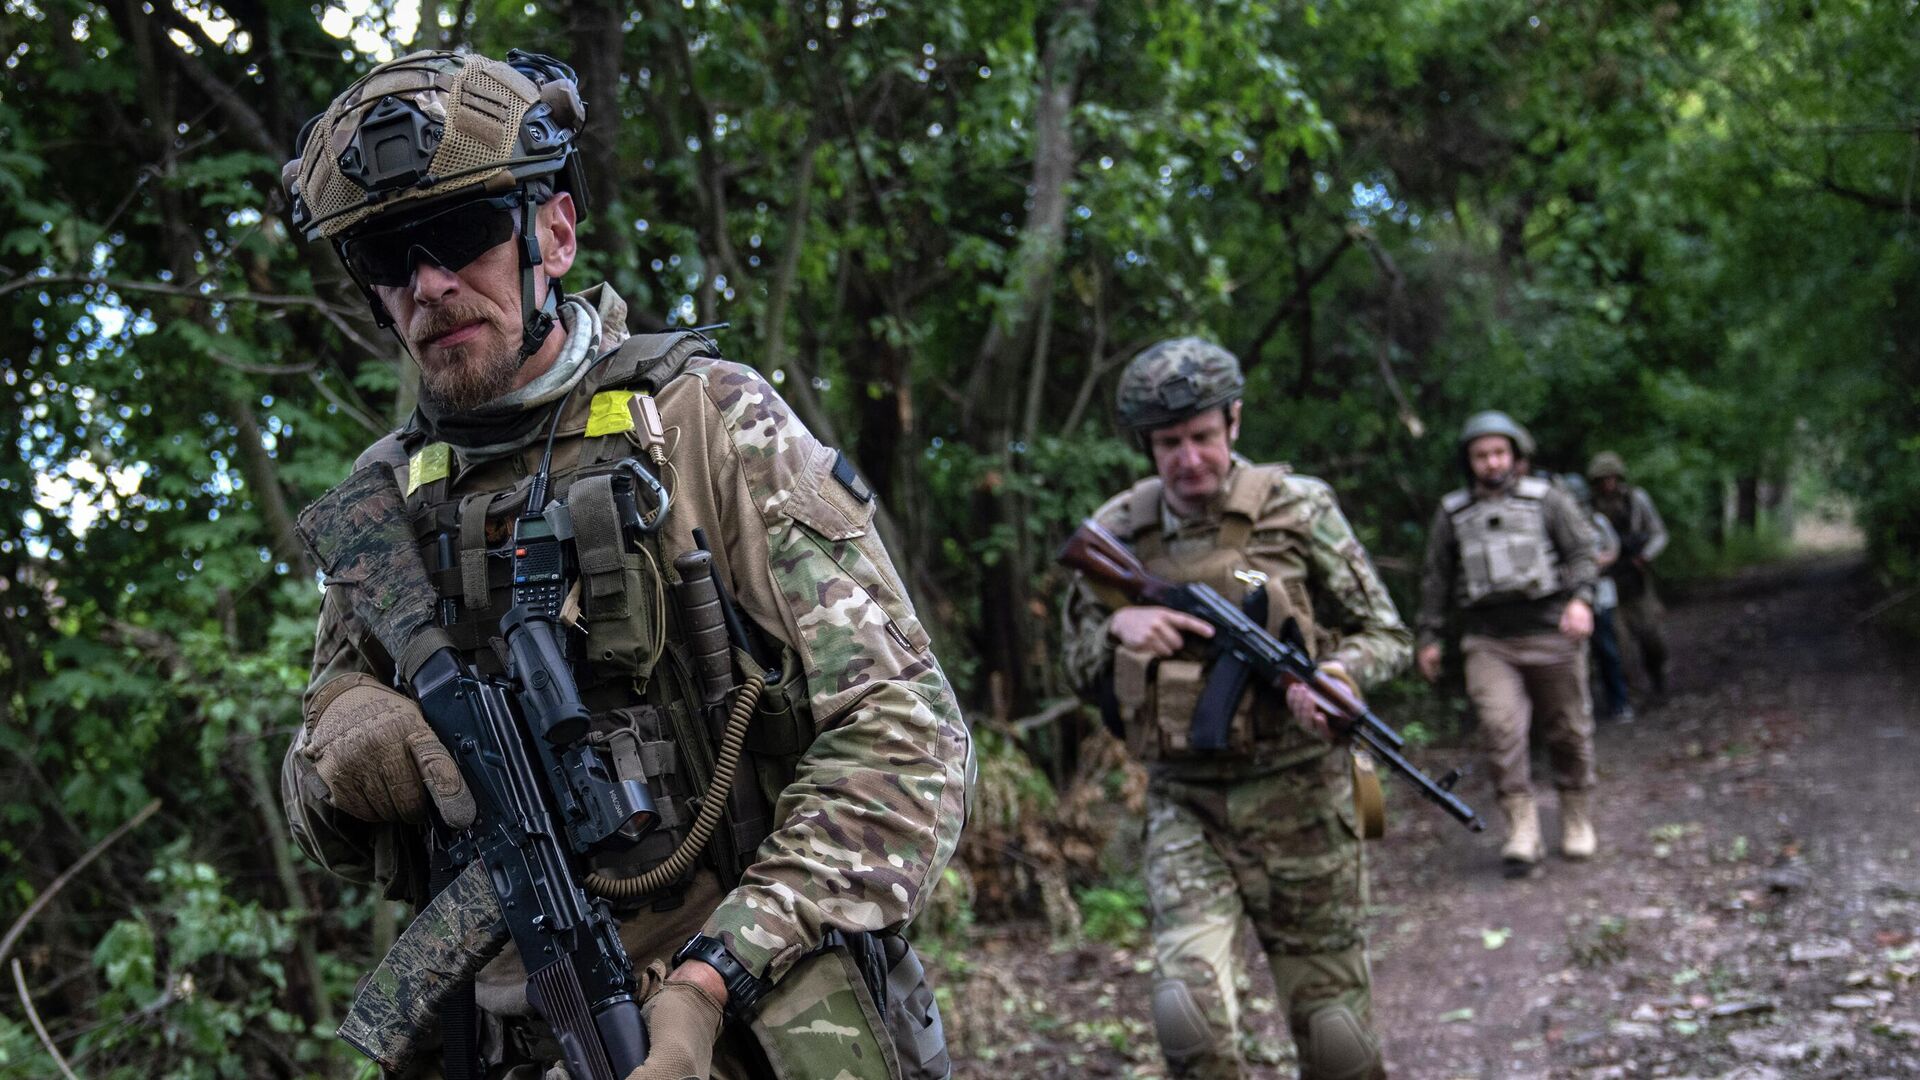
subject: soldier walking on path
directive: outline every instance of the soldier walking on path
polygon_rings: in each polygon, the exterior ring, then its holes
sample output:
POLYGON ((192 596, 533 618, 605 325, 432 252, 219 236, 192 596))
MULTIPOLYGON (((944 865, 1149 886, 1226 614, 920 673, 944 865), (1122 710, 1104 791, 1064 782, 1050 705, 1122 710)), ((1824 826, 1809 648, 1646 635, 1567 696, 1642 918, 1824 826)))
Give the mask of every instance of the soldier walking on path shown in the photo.
MULTIPOLYGON (((442 644, 484 677, 503 673, 502 615, 525 611, 517 543, 528 507, 567 547, 573 581, 552 586, 563 648, 591 733, 620 779, 650 788, 658 826, 626 851, 590 854, 586 888, 608 907, 638 980, 652 1051, 627 1080, 765 1076, 930 1077, 948 1072, 937 1011, 901 930, 924 904, 958 843, 971 761, 968 730, 873 523, 874 499, 845 456, 815 440, 766 381, 693 332, 628 336, 625 303, 605 285, 563 293, 587 197, 574 144, 587 114, 566 64, 516 49, 504 61, 447 52, 418 53, 375 67, 310 124, 284 173, 298 230, 331 243, 373 309, 421 369, 421 404, 406 423, 361 454, 354 478, 386 480, 413 526, 393 547, 417 546, 431 572, 433 624, 399 650, 370 630, 368 613, 400 603, 367 568, 387 556, 349 520, 309 521, 316 535, 345 529, 361 563, 329 572, 302 726, 283 764, 283 795, 299 846, 324 868, 417 905, 427 900, 459 835, 427 823, 472 821, 474 796, 404 686, 419 643, 442 644), (672 602, 681 568, 710 570, 733 598, 732 649, 689 641, 691 615, 672 602), (716 764, 718 700, 750 715, 740 780, 723 787, 733 759, 716 764), (711 837, 691 828, 711 804, 727 807, 711 837)), ((510 946, 475 976, 477 1040, 445 1047, 447 1074, 518 1080, 565 1076, 554 1034, 529 1005, 526 959, 510 946)))
MULTIPOLYGON (((1248 920, 1267 956, 1307 1080, 1356 1080, 1384 1076, 1372 1015, 1363 921, 1365 874, 1353 799, 1353 758, 1327 741, 1326 723, 1299 686, 1283 701, 1259 688, 1218 707, 1232 711, 1226 750, 1193 749, 1209 676, 1208 623, 1163 607, 1127 606, 1076 578, 1065 605, 1065 653, 1070 677, 1148 765, 1150 780, 1145 847, 1155 958, 1152 1015, 1162 1051, 1176 1077, 1238 1077, 1246 1074, 1238 1046, 1243 919, 1248 920)), ((1119 384, 1118 420, 1151 455, 1156 473, 1104 504, 1095 518, 1134 549, 1152 572, 1171 581, 1208 583, 1273 632, 1296 619, 1322 667, 1360 686, 1375 686, 1408 662, 1410 635, 1327 485, 1277 464, 1257 465, 1232 452, 1241 426, 1243 379, 1235 356, 1196 337, 1154 344, 1131 361, 1119 384)))
POLYGON ((1647 491, 1627 482, 1624 460, 1612 450, 1595 454, 1587 470, 1595 490, 1593 507, 1610 521, 1621 540, 1621 556, 1606 572, 1617 587, 1620 635, 1631 641, 1641 659, 1656 702, 1664 699, 1667 688, 1666 669, 1669 655, 1663 627, 1664 610, 1655 590, 1651 563, 1666 549, 1669 537, 1663 521, 1647 491))
POLYGON ((1598 668, 1600 691, 1597 701, 1603 704, 1603 715, 1608 719, 1629 723, 1636 717, 1628 696, 1616 624, 1618 597, 1616 582, 1606 573, 1620 558, 1622 544, 1609 518, 1593 508, 1591 488, 1586 480, 1577 474, 1562 473, 1559 480, 1587 516, 1595 534, 1595 559, 1598 572, 1594 595, 1594 625, 1591 654, 1598 668))
POLYGON ((1540 716, 1560 802, 1563 855, 1576 860, 1594 855, 1597 844, 1588 802, 1594 782, 1593 727, 1585 644, 1593 629, 1594 538, 1582 512, 1568 495, 1543 479, 1524 475, 1523 463, 1535 450, 1529 432, 1503 412, 1485 411, 1468 419, 1457 444, 1470 485, 1446 495, 1434 513, 1422 575, 1418 667, 1430 683, 1440 676, 1443 637, 1451 616, 1457 617, 1468 688, 1488 754, 1506 830, 1501 854, 1511 876, 1527 875, 1544 855, 1531 777, 1529 737, 1534 715, 1540 716))

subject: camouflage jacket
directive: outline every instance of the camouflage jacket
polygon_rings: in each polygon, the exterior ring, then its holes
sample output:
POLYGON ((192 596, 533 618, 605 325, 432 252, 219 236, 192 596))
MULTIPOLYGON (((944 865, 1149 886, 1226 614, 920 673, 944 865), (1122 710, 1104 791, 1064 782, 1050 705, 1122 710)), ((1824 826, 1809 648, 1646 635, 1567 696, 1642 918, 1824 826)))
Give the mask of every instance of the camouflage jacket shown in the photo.
MULTIPOLYGON (((959 841, 970 769, 970 740, 962 715, 892 563, 872 527, 871 495, 832 478, 837 452, 814 438, 767 381, 749 367, 697 355, 656 397, 669 442, 674 509, 661 535, 669 551, 688 550, 693 526, 704 526, 714 548, 715 574, 726 577, 742 610, 766 635, 792 648, 802 662, 815 733, 776 809, 776 826, 741 879, 708 915, 702 931, 723 940, 754 973, 776 979, 834 928, 856 931, 900 928, 922 908, 959 841)), ((284 762, 283 789, 296 837, 309 856, 342 876, 362 881, 392 878, 410 845, 393 835, 405 827, 362 823, 335 810, 302 753, 304 728, 284 762)), ((307 702, 330 681, 361 672, 391 682, 394 664, 330 589, 323 605, 307 702)), ((452 447, 452 492, 499 491, 538 467, 544 422, 517 452, 480 459, 452 447)), ((590 372, 562 418, 554 462, 557 491, 580 449, 598 372, 590 372)), ((605 289, 592 296, 608 327, 624 326, 624 304, 605 289)))
MULTIPOLYGON (((1299 606, 1310 606, 1318 632, 1319 658, 1339 660, 1364 688, 1384 681, 1406 666, 1411 656, 1411 636, 1371 562, 1340 509, 1331 487, 1319 479, 1282 472, 1267 492, 1253 524, 1248 547, 1262 549, 1285 567, 1268 588, 1284 588, 1299 606)), ((1112 612, 1077 575, 1064 602, 1064 660, 1069 679, 1081 694, 1094 698, 1111 674, 1114 644, 1108 632, 1112 612)), ((1160 529, 1170 544, 1205 542, 1220 532, 1221 516, 1217 504, 1183 520, 1162 504, 1160 529)), ((1106 502, 1093 517, 1125 540, 1132 515, 1132 489, 1106 502)), ((1250 469, 1250 463, 1235 454, 1232 470, 1250 469)))

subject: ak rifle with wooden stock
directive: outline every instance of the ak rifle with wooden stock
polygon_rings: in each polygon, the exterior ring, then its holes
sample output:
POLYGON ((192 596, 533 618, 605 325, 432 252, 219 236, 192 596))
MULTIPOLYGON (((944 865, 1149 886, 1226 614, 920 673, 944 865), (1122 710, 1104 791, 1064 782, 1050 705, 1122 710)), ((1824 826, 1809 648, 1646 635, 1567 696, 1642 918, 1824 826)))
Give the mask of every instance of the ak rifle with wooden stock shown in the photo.
POLYGON ((1285 638, 1276 638, 1206 583, 1174 583, 1153 575, 1130 549, 1098 523, 1088 520, 1070 537, 1059 556, 1060 563, 1085 575, 1092 582, 1115 589, 1135 602, 1166 607, 1203 620, 1215 629, 1214 641, 1223 661, 1232 659, 1247 666, 1255 679, 1281 693, 1294 684, 1304 684, 1338 736, 1357 739, 1370 753, 1412 783, 1419 792, 1474 832, 1485 828, 1478 814, 1450 790, 1460 774, 1455 770, 1437 782, 1403 757, 1404 739, 1374 713, 1348 684, 1322 671, 1309 656, 1291 619, 1285 638))

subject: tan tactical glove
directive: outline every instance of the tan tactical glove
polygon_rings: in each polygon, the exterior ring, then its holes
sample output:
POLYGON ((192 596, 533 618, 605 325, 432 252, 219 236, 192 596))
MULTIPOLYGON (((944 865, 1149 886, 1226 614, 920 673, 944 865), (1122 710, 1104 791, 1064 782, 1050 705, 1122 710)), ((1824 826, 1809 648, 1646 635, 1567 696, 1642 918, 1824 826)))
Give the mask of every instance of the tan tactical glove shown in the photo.
POLYGON ((430 795, 446 822, 458 829, 474 821, 475 803, 449 751, 437 740, 414 702, 368 676, 356 674, 332 680, 315 695, 309 706, 307 739, 302 751, 328 789, 328 800, 339 810, 363 821, 423 824, 428 820, 427 800, 430 795))
POLYGON ((666 981, 643 1003, 642 1012, 650 1042, 649 1054, 645 1062, 627 1075, 626 1080, 708 1080, 711 1071, 714 1048, 724 1020, 724 1011, 720 1003, 699 986, 687 981, 666 981))

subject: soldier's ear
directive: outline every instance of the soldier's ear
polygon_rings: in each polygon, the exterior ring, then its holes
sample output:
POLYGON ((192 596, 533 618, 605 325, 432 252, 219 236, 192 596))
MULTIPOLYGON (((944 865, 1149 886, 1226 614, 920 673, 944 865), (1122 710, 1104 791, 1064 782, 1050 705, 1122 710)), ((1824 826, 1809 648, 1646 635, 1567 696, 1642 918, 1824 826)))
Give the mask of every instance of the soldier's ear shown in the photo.
POLYGON ((1237 439, 1240 431, 1242 409, 1242 401, 1234 400, 1228 404, 1228 426, 1227 437, 1230 445, 1237 439))
POLYGON ((557 193, 534 212, 541 248, 541 265, 549 279, 560 279, 570 269, 577 253, 576 210, 570 193, 562 191, 557 193))

